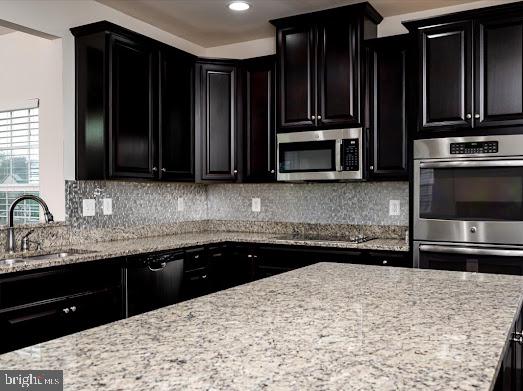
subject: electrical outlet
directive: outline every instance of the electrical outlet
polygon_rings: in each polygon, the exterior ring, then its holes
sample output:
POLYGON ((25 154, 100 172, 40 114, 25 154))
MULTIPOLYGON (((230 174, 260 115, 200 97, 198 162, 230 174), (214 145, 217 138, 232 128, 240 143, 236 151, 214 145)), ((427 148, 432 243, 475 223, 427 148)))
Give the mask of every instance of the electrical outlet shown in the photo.
POLYGON ((261 202, 260 198, 252 198, 252 211, 255 212, 260 212, 261 210, 261 202))
POLYGON ((95 215, 95 199, 83 199, 83 204, 82 202, 83 209, 82 213, 84 217, 96 216, 95 215))
POLYGON ((112 199, 110 198, 104 198, 103 201, 103 214, 106 215, 112 215, 112 199))
POLYGON ((184 210, 184 201, 183 197, 178 197, 177 202, 177 211, 180 212, 184 210))
POLYGON ((389 215, 392 216, 399 216, 400 214, 400 200, 390 200, 389 203, 389 215))

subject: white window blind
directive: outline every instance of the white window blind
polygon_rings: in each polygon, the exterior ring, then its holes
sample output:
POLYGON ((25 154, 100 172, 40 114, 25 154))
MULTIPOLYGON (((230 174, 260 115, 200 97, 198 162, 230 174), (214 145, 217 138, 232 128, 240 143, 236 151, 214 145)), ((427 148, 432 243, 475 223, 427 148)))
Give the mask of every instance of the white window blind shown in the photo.
MULTIPOLYGON (((7 221, 8 209, 13 200, 21 194, 33 194, 38 195, 39 191, 39 108, 29 108, 9 111, 0 111, 0 223, 4 225, 7 221)), ((19 223, 39 222, 39 208, 37 204, 31 201, 25 201, 18 205, 15 211, 15 221, 19 223)))

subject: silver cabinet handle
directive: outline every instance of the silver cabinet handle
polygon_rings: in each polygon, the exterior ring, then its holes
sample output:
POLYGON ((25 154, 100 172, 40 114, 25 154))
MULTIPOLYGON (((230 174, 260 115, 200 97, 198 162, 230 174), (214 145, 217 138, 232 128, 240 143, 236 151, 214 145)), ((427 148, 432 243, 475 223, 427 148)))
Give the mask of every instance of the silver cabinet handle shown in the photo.
POLYGON ((236 175, 238 172, 238 170, 234 170, 233 173, 236 175))
POLYGON ((70 309, 72 312, 75 312, 77 308, 75 307, 77 306, 71 306, 70 309))
POLYGON ((166 172, 168 170, 166 168, 162 168, 161 170, 162 172, 166 172))
POLYGON ((317 118, 319 120, 323 119, 322 118, 321 115, 318 115, 317 118))
POLYGON ((316 116, 312 115, 311 118, 313 120, 317 119, 316 118, 316 116))
POLYGON ((383 260, 382 263, 383 265, 387 265, 388 264, 388 260, 383 260))
POLYGON ((153 167, 152 170, 154 172, 158 171, 158 168, 157 167, 153 167))
POLYGON ((68 308, 64 308, 63 311, 66 315, 67 314, 70 312, 70 309, 68 308))
POLYGON ((432 162, 420 162, 420 168, 451 168, 474 167, 518 167, 523 166, 523 160, 470 160, 466 161, 454 161, 432 162))
POLYGON ((466 118, 469 119, 473 118, 472 117, 472 114, 468 113, 467 115, 466 113, 466 118))
POLYGON ((511 341, 516 342, 522 345, 523 345, 523 331, 517 332, 516 330, 512 335, 511 341))
POLYGON ((198 254, 194 256, 194 259, 199 259, 200 255, 198 254))
POLYGON ((501 249, 490 248, 470 247, 447 246, 439 245, 419 245, 419 252, 428 252, 452 254, 473 255, 499 256, 512 257, 523 257, 523 250, 501 249))
POLYGON ((368 168, 372 171, 374 170, 374 166, 372 165, 368 168))
POLYGON ((475 114, 474 117, 475 119, 479 119, 480 118, 480 114, 475 114))

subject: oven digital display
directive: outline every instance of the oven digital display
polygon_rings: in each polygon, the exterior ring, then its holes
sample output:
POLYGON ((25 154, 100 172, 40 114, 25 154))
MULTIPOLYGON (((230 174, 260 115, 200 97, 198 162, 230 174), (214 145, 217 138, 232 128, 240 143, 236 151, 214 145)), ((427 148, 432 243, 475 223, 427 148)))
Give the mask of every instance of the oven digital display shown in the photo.
POLYGON ((450 154, 475 154, 494 153, 498 153, 498 141, 487 141, 483 142, 476 142, 454 143, 450 143, 450 154))

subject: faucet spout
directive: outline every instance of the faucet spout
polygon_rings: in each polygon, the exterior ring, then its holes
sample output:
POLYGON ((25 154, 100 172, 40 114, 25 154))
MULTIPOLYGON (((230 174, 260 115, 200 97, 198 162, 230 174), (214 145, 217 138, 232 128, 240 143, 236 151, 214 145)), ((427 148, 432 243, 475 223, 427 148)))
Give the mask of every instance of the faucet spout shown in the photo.
POLYGON ((39 197, 34 195, 27 194, 19 197, 10 205, 8 216, 8 227, 6 249, 9 253, 13 253, 16 249, 16 245, 14 227, 14 210, 18 204, 22 201, 27 200, 31 200, 36 202, 40 204, 44 211, 44 215, 46 223, 50 223, 54 221, 54 217, 49 210, 47 205, 43 199, 39 197))

